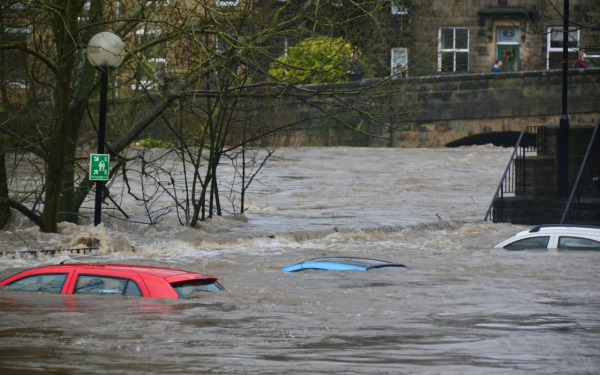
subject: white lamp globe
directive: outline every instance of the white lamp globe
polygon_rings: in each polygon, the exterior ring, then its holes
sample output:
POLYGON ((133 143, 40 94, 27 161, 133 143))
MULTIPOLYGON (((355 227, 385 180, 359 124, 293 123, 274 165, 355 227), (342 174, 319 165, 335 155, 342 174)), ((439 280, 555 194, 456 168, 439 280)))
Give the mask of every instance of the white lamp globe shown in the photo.
POLYGON ((88 60, 93 66, 103 68, 116 68, 120 66, 126 54, 125 49, 125 45, 119 36, 110 32, 102 32, 93 36, 90 40, 86 49, 86 53, 88 60))

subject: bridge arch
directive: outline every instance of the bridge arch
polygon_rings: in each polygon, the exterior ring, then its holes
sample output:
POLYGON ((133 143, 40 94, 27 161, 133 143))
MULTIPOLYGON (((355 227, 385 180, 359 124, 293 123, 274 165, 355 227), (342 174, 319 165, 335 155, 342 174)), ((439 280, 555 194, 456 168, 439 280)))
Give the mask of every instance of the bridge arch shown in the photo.
MULTIPOLYGON (((501 120, 499 119, 486 121, 474 120, 469 121, 461 120, 451 122, 445 131, 440 131, 433 140, 432 146, 443 147, 456 147, 470 145, 474 145, 493 144, 497 146, 510 147, 514 146, 523 127, 531 124, 527 121, 501 120)), ((526 143, 536 141, 529 136, 522 141, 526 143)))

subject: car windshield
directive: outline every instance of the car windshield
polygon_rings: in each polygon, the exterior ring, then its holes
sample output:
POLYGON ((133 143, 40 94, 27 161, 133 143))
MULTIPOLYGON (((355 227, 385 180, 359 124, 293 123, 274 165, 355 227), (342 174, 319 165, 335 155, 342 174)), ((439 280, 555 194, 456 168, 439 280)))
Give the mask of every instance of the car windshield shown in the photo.
POLYGON ((177 294, 180 299, 184 299, 191 298, 194 292, 200 291, 203 292, 219 292, 225 289, 213 279, 208 281, 206 280, 195 280, 173 283, 171 285, 177 294))
POLYGON ((329 257, 327 258, 322 258, 310 260, 307 262, 314 262, 337 263, 346 264, 351 265, 368 268, 388 265, 392 264, 390 262, 372 259, 357 258, 347 257, 329 257))

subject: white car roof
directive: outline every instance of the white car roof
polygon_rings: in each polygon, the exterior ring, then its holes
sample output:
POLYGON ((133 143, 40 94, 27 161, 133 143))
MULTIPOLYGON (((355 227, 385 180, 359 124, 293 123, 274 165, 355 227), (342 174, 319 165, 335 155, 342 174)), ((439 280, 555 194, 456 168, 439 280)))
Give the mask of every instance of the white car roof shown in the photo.
POLYGON ((496 245, 495 247, 501 247, 523 237, 533 237, 537 235, 550 235, 554 234, 588 236, 600 239, 600 227, 577 225, 570 225, 548 225, 535 227, 530 230, 520 232, 496 245))
POLYGON ((546 226, 539 226, 532 229, 528 231, 522 232, 523 234, 528 233, 548 233, 550 234, 555 233, 559 234, 570 233, 574 234, 595 235, 600 235, 600 227, 587 226, 569 225, 550 225, 546 226))

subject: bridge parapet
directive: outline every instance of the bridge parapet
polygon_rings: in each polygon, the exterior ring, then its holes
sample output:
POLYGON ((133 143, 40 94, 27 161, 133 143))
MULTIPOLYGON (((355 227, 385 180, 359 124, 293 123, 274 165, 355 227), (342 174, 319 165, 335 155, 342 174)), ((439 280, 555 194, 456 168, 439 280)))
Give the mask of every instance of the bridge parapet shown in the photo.
MULTIPOLYGON (((361 145, 407 147, 441 147, 467 137, 486 133, 519 132, 525 126, 558 124, 561 108, 562 70, 545 70, 492 74, 494 73, 404 78, 382 83, 383 89, 389 91, 395 100, 386 98, 372 104, 372 108, 378 106, 392 116, 393 131, 381 126, 367 123, 363 129, 390 141, 369 140, 331 121, 320 120, 297 129, 282 137, 297 137, 296 143, 288 138, 286 144, 310 144, 310 133, 317 139, 325 140, 324 145, 361 145), (327 133, 325 137, 318 138, 319 129, 327 133)), ((574 69, 569 71, 569 113, 572 124, 592 125, 600 113, 600 69, 574 69)), ((381 79, 369 79, 357 82, 344 82, 326 86, 333 89, 350 90, 372 86, 382 81, 381 79)), ((347 122, 355 125, 365 120, 358 116, 346 115, 347 122)), ((312 109, 295 109, 305 114, 306 118, 316 115, 312 109)), ((305 88, 319 89, 325 85, 313 84, 305 88)))

